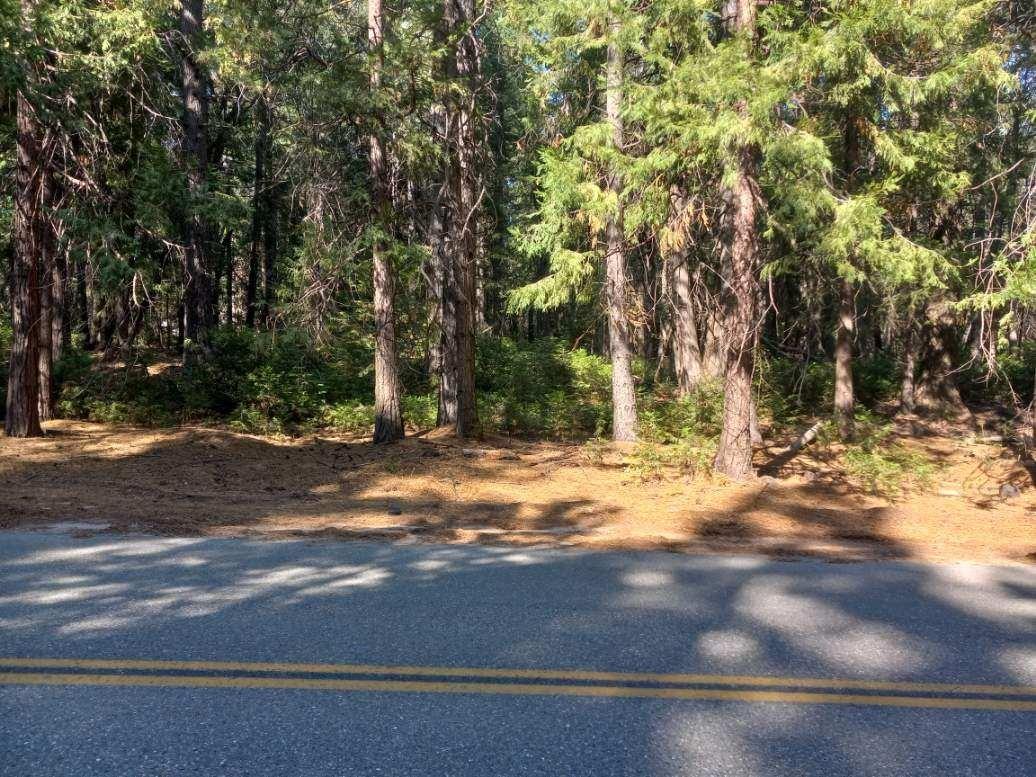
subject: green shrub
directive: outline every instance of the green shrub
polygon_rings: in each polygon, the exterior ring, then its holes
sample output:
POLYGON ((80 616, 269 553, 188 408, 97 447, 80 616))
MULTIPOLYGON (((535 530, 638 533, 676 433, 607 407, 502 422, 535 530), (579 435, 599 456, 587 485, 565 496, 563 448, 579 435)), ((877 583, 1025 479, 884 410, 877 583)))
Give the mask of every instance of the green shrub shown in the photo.
POLYGON ((374 426, 374 405, 354 401, 352 402, 344 402, 325 407, 321 420, 322 427, 355 434, 370 433, 374 426))
POLYGON ((722 386, 718 383, 703 383, 688 396, 676 399, 661 393, 643 396, 640 401, 639 428, 641 438, 648 441, 666 444, 684 441, 690 438, 703 438, 718 437, 722 423, 723 403, 722 386))
MULTIPOLYGON (((779 425, 795 422, 803 416, 814 416, 831 412, 834 396, 834 363, 829 360, 809 362, 805 364, 784 357, 764 358, 759 359, 756 379, 760 408, 779 425)), ((855 359, 853 363, 853 376, 856 399, 863 407, 872 408, 897 399, 901 378, 901 369, 896 359, 886 354, 872 357, 855 359)))
POLYGON ((437 394, 433 393, 404 395, 402 401, 404 417, 407 423, 418 429, 427 429, 433 427, 437 421, 438 399, 437 394))
MULTIPOLYGON (((867 486, 873 493, 889 496, 896 496, 909 486, 924 488, 929 485, 936 471, 935 463, 922 453, 889 439, 892 433, 892 424, 864 410, 856 414, 855 439, 846 446, 843 458, 847 473, 867 486)), ((822 436, 828 441, 833 435, 833 428, 829 424, 822 436)))
POLYGON ((506 338, 480 341, 477 368, 479 414, 484 429, 511 434, 569 438, 603 433, 611 426, 611 368, 606 360, 579 349, 571 350, 561 341, 549 338, 522 344, 506 338))
POLYGON ((692 475, 710 471, 716 448, 716 438, 688 436, 668 445, 661 445, 649 442, 640 442, 625 461, 626 471, 643 480, 662 479, 669 470, 675 470, 683 474, 692 475))

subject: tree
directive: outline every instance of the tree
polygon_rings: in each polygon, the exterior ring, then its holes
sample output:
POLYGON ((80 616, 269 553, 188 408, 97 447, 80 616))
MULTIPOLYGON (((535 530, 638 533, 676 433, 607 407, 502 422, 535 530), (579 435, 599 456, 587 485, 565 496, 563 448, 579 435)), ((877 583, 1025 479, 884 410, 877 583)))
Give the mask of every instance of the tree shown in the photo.
POLYGON ((446 88, 443 101, 443 121, 445 149, 445 167, 439 207, 444 209, 446 223, 440 228, 442 268, 441 306, 439 318, 442 331, 438 425, 452 427, 458 437, 468 437, 477 432, 478 418, 475 391, 475 365, 476 281, 478 250, 476 229, 482 194, 477 168, 479 133, 477 125, 481 71, 474 0, 445 0, 442 18, 444 42, 443 71, 446 88))
MULTIPOLYGON (((734 480, 741 480, 755 476, 752 461, 752 420, 755 412, 752 386, 755 364, 756 331, 759 324, 759 305, 758 274, 760 267, 760 253, 757 205, 759 196, 758 175, 759 149, 753 142, 734 144, 730 168, 726 172, 727 182, 723 193, 729 260, 724 267, 724 329, 727 342, 726 368, 724 378, 724 411, 722 428, 713 467, 716 471, 734 480)), ((733 0, 728 6, 731 16, 729 25, 736 44, 742 47, 748 60, 752 58, 756 33, 756 0, 733 0)), ((748 121, 747 102, 742 99, 735 103, 734 110, 744 121, 748 121)))
MULTIPOLYGON (((384 126, 376 113, 370 137, 370 168, 374 235, 372 240, 375 342, 375 417, 374 442, 379 443, 401 439, 404 434, 396 346, 394 302, 394 270, 385 245, 390 203, 385 154, 381 138, 384 126)), ((373 100, 377 105, 384 59, 384 40, 386 27, 381 0, 368 0, 368 35, 370 51, 370 86, 373 100)))
POLYGON ((181 65, 183 156, 187 180, 188 211, 186 218, 184 249, 185 320, 184 333, 192 347, 208 348, 209 332, 216 323, 214 307, 214 283, 207 250, 209 231, 203 212, 203 201, 206 196, 209 171, 208 148, 206 133, 209 108, 209 100, 206 75, 199 57, 204 47, 204 0, 180 0, 181 65))
MULTIPOLYGON (((631 361, 629 322, 626 309, 628 290, 622 199, 623 182, 620 170, 608 170, 606 187, 615 204, 614 211, 607 219, 605 227, 606 249, 606 271, 605 294, 608 309, 610 353, 612 365, 613 440, 630 441, 637 439, 637 415, 631 361)), ((606 119, 611 128, 611 140, 616 154, 621 154, 624 146, 622 110, 624 71, 624 54, 620 43, 621 21, 616 15, 608 18, 608 35, 606 65, 606 119)))
MULTIPOLYGON (((23 83, 16 93, 16 171, 9 297, 11 306, 12 342, 9 364, 5 424, 6 435, 14 437, 35 437, 44 434, 40 425, 41 394, 40 389, 41 341, 41 290, 45 285, 43 257, 51 241, 50 228, 44 209, 49 200, 50 161, 53 145, 39 119, 37 106, 32 102, 33 88, 37 85, 35 62, 23 60, 23 83)), ((22 0, 21 13, 25 46, 31 45, 34 9, 31 0, 22 0)), ((49 351, 45 356, 49 365, 49 351)))

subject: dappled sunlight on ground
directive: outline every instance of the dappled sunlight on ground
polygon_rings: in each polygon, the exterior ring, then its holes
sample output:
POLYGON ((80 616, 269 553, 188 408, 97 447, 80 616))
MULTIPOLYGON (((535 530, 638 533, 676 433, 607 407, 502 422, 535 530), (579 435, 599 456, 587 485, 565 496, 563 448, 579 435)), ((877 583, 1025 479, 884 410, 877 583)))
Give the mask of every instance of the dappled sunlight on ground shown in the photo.
MULTIPOLYGON (((836 559, 895 558, 992 561, 1024 560, 1036 552, 1036 490, 1019 480, 1023 495, 1010 501, 996 498, 994 484, 1026 474, 997 446, 928 435, 910 441, 943 463, 933 484, 892 502, 852 484, 825 453, 808 451, 770 471, 774 474, 742 486, 668 471, 645 481, 611 459, 591 463, 580 446, 496 441, 465 445, 444 439, 413 439, 388 447, 333 439, 275 440, 204 428, 142 430, 60 421, 40 440, 0 440, 0 526, 57 525, 83 532, 105 529, 179 535, 243 535, 627 548, 684 551, 750 551, 785 556, 811 556, 836 559)), ((761 462, 776 460, 772 452, 760 452, 761 462)))

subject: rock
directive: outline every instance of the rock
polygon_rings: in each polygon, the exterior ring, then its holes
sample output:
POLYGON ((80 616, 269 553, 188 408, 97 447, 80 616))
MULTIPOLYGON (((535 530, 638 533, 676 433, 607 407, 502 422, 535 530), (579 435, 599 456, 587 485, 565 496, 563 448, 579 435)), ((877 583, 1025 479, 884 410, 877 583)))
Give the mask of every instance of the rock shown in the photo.
POLYGON ((804 481, 808 483, 814 482, 817 478, 817 473, 811 470, 807 470, 802 473, 801 477, 804 481))
POLYGON ((1004 483, 999 490, 999 496, 1003 499, 1011 499, 1020 496, 1020 490, 1014 485, 1010 483, 1004 483))
POLYGON ((390 505, 387 511, 389 515, 397 516, 402 515, 403 511, 399 505, 390 505))
POLYGON ((938 496, 951 497, 958 497, 962 496, 962 492, 956 489, 948 488, 940 488, 937 492, 938 496))

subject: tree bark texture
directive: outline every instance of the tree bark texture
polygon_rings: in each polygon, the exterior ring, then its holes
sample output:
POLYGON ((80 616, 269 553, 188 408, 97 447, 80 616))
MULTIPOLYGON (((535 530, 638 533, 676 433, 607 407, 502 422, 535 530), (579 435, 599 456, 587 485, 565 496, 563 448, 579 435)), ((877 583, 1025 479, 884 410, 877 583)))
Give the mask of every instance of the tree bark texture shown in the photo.
MULTIPOLYGON (((395 331, 394 296, 394 270, 390 256, 386 252, 383 235, 388 228, 388 218, 391 207, 388 174, 381 134, 384 130, 384 122, 378 121, 370 136, 370 167, 374 236, 372 248, 375 339, 374 373, 375 377, 375 414, 374 443, 383 443, 400 439, 405 435, 401 405, 395 331)), ((368 31, 370 66, 370 87, 372 96, 376 101, 379 95, 384 57, 385 24, 382 0, 368 0, 368 31)))
POLYGON ((478 422, 475 389, 475 328, 478 210, 480 206, 480 178, 477 168, 477 153, 479 140, 477 95, 481 74, 477 34, 471 27, 476 17, 474 0, 446 0, 443 15, 444 32, 448 42, 444 63, 445 80, 458 86, 444 100, 444 123, 447 160, 441 199, 446 207, 446 222, 443 234, 443 287, 441 312, 442 340, 439 416, 440 425, 452 426, 458 438, 477 434, 478 422))
POLYGON ((208 159, 206 133, 209 98, 205 74, 198 60, 198 53, 203 46, 204 23, 204 0, 180 0, 180 30, 183 48, 181 66, 183 115, 182 119, 184 160, 187 171, 188 192, 190 203, 186 224, 184 255, 185 311, 185 336, 194 347, 206 348, 210 331, 216 322, 213 300, 214 281, 206 252, 207 226, 199 207, 207 189, 208 159))
POLYGON ((41 255, 45 238, 45 218, 42 210, 45 172, 43 131, 38 121, 33 107, 23 93, 18 93, 16 104, 17 151, 13 248, 9 273, 9 294, 12 316, 12 344, 9 364, 5 424, 6 435, 13 437, 29 437, 42 436, 39 411, 39 382, 41 255))
POLYGON ((848 440, 852 438, 854 430, 854 402, 852 341, 855 321, 853 286, 844 278, 839 281, 835 351, 834 405, 835 419, 839 435, 842 440, 848 440))
MULTIPOLYGON (((713 469, 733 480, 751 479, 756 474, 752 465, 752 431, 755 412, 752 389, 758 310, 759 233, 756 203, 757 149, 748 143, 738 150, 734 182, 725 195, 730 260, 725 266, 723 315, 726 350, 723 423, 713 469)), ((732 29, 736 33, 754 36, 756 19, 756 0, 732 0, 732 29)), ((748 108, 742 103, 737 109, 744 115, 748 108)))
MULTIPOLYGON (((616 198, 616 212, 606 223, 606 269, 605 292, 609 323, 609 345, 612 365, 613 435, 614 441, 631 441, 637 438, 637 418, 630 343, 630 327, 626 307, 627 287, 628 283, 621 197, 623 181, 620 171, 611 170, 608 175, 607 186, 616 198)), ((607 50, 606 79, 606 117, 612 128, 612 143, 620 152, 624 144, 624 130, 621 110, 623 98, 624 56, 617 39, 620 28, 620 21, 613 17, 609 22, 610 37, 607 50)))

